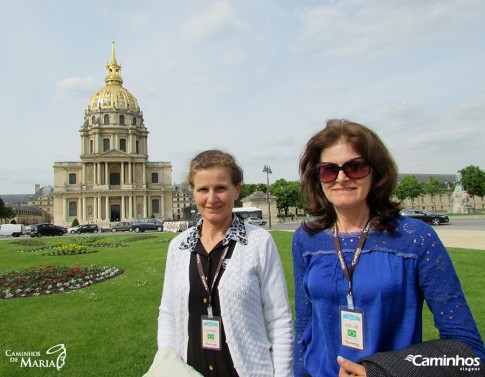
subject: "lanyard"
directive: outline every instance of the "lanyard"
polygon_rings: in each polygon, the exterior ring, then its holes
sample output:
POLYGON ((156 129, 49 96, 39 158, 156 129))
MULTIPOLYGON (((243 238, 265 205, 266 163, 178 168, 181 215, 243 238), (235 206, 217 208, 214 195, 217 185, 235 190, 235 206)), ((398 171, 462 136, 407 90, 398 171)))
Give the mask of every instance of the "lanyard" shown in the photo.
POLYGON ((368 221, 363 230, 359 238, 352 260, 350 270, 348 268, 343 255, 338 235, 337 223, 335 223, 334 228, 333 235, 336 252, 342 269, 345 276, 349 283, 349 287, 347 297, 347 303, 350 310, 354 310, 354 306, 352 292, 352 279, 353 273, 359 260, 362 250, 364 244, 368 234, 370 226, 370 221, 368 221))
POLYGON ((209 304, 207 309, 209 318, 213 318, 213 313, 211 303, 212 293, 219 274, 225 257, 226 257, 229 247, 230 246, 226 246, 220 259, 216 270, 214 278, 210 288, 207 282, 207 278, 204 273, 202 268, 200 256, 197 252, 196 256, 197 260, 197 265, 200 277, 205 289, 209 296, 209 304))

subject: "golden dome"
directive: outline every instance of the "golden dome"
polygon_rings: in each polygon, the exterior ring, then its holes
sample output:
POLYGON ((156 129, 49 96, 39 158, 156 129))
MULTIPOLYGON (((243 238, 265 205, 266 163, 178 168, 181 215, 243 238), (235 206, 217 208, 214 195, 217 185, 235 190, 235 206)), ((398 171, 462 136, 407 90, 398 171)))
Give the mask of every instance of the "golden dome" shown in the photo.
POLYGON ((112 109, 127 110, 139 112, 140 108, 136 99, 129 91, 122 86, 123 80, 121 76, 121 65, 118 64, 115 57, 115 43, 113 40, 112 45, 112 59, 107 65, 107 75, 105 79, 106 85, 105 87, 99 90, 91 97, 87 111, 89 112, 102 109, 112 109))

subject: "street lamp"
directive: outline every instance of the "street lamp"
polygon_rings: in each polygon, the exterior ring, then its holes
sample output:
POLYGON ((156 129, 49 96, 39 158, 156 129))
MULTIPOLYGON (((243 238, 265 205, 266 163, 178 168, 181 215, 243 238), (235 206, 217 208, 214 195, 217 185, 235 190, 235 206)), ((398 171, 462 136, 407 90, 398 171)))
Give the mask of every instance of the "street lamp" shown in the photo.
POLYGON ((268 207, 269 227, 269 229, 272 229, 271 216, 271 205, 270 201, 269 182, 269 174, 272 174, 272 171, 269 165, 264 165, 263 171, 261 172, 266 173, 267 179, 267 194, 266 192, 268 207))

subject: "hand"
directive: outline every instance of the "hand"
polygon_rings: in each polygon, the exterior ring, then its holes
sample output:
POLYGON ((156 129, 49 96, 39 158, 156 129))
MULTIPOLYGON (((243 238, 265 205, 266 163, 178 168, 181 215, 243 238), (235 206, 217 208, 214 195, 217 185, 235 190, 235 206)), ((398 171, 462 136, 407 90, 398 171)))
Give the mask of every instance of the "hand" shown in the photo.
POLYGON ((337 361, 340 366, 339 375, 337 376, 342 377, 354 376, 357 377, 366 377, 366 371, 364 367, 362 365, 355 363, 340 356, 338 356, 337 361))

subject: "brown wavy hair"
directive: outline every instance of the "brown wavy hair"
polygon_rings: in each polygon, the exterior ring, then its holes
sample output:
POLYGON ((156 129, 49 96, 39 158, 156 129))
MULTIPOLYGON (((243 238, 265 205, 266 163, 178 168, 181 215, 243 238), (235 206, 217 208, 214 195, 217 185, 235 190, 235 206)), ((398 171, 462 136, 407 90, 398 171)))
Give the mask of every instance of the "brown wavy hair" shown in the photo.
POLYGON ((315 134, 307 143, 305 149, 301 155, 299 164, 301 192, 305 202, 304 210, 309 214, 315 216, 313 220, 301 224, 306 231, 313 234, 332 227, 336 220, 336 213, 333 205, 324 194, 315 165, 319 163, 322 151, 341 141, 348 143, 357 152, 368 161, 371 166, 372 182, 370 191, 367 197, 373 228, 379 231, 392 230, 396 227, 396 219, 399 215, 399 203, 390 199, 397 181, 398 169, 389 151, 376 133, 365 126, 348 120, 337 120, 333 119, 327 121, 325 128, 315 134))
POLYGON ((194 184, 193 177, 197 171, 220 167, 227 168, 230 174, 232 185, 237 186, 243 183, 243 170, 237 163, 235 158, 229 153, 214 149, 215 150, 207 150, 200 153, 191 160, 187 180, 191 188, 194 188, 194 184))

